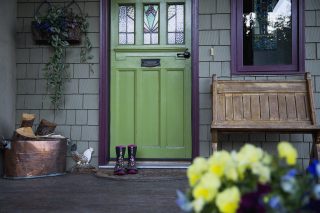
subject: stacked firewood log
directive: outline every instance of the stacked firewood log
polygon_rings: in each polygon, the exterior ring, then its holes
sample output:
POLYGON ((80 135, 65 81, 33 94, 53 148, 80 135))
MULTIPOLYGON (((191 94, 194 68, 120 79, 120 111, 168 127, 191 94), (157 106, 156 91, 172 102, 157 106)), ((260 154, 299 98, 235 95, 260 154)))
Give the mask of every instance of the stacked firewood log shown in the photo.
POLYGON ((39 125, 37 128, 36 132, 34 134, 32 127, 35 119, 35 115, 31 114, 23 113, 22 115, 22 119, 21 123, 20 128, 16 129, 13 138, 16 139, 26 139, 30 140, 31 139, 35 139, 39 136, 44 136, 48 135, 53 134, 55 129, 57 125, 44 119, 41 120, 39 125))

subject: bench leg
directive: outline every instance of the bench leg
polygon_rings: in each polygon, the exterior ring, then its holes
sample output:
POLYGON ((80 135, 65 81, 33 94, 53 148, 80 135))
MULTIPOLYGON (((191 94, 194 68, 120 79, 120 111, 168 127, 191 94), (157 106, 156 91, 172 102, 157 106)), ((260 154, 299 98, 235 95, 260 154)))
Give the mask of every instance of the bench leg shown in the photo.
POLYGON ((313 134, 313 142, 311 151, 310 156, 310 161, 312 161, 314 159, 319 160, 320 154, 320 132, 318 132, 313 134))
POLYGON ((218 149, 218 131, 216 130, 212 130, 212 154, 216 152, 218 149))

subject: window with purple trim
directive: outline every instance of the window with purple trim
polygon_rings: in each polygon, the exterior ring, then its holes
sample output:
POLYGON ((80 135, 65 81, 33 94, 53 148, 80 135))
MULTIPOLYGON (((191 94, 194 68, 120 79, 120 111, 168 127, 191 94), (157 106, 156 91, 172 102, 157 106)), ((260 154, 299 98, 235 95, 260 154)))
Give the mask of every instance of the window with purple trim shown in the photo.
POLYGON ((232 69, 233 74, 244 74, 248 73, 257 74, 283 74, 304 72, 303 24, 302 20, 303 10, 302 0, 233 0, 232 21, 232 69))

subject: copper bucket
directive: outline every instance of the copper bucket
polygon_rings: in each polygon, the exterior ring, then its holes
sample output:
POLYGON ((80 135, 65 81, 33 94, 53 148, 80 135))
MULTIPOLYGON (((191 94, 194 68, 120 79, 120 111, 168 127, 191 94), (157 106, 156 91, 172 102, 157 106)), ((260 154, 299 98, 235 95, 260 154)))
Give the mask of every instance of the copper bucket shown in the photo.
POLYGON ((5 149, 4 154, 4 177, 13 179, 26 178, 33 178, 40 177, 53 176, 65 174, 66 170, 66 161, 67 143, 66 139, 42 139, 40 140, 16 140, 12 141, 9 148, 5 149))

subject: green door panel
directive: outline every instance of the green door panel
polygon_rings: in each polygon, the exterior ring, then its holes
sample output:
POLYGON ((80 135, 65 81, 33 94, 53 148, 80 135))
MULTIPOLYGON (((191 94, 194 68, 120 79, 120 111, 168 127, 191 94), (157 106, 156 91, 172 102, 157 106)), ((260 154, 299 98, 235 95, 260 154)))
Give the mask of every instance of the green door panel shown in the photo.
POLYGON ((138 114, 140 123, 138 132, 142 132, 139 139, 139 145, 145 147, 161 147, 160 138, 160 101, 161 103, 160 94, 160 74, 161 70, 143 70, 141 73, 141 77, 142 79, 140 87, 141 91, 140 109, 138 114))
POLYGON ((115 157, 114 146, 121 145, 135 144, 138 146, 137 157, 144 159, 191 159, 191 59, 178 58, 177 53, 183 52, 186 48, 191 49, 190 19, 190 1, 160 0, 156 1, 152 0, 113 0, 111 14, 112 19, 111 26, 111 68, 110 72, 111 82, 111 106, 110 110, 111 118, 111 123, 110 150, 111 158, 115 157), (167 31, 167 12, 166 10, 168 3, 184 3, 185 7, 185 45, 168 45, 166 37, 167 31), (143 4, 156 3, 160 5, 159 45, 143 45, 143 4), (119 45, 118 29, 119 13, 119 5, 129 5, 134 5, 135 9, 135 45, 119 45), (154 67, 141 67, 141 59, 160 59, 160 66, 154 67))
POLYGON ((117 136, 114 140, 121 141, 126 141, 127 144, 134 143, 135 127, 134 121, 135 113, 134 108, 135 110, 135 72, 132 70, 119 70, 114 73, 117 75, 113 80, 115 80, 115 84, 116 88, 114 89, 117 99, 111 101, 115 101, 116 109, 112 111, 116 114, 110 117, 115 117, 118 119, 110 121, 116 126, 121 128, 114 129, 115 134, 112 135, 117 136), (124 132, 127 134, 122 134, 124 132))
POLYGON ((167 133, 166 136, 167 140, 166 146, 171 147, 184 147, 184 110, 183 112, 184 106, 184 70, 179 71, 168 71, 166 79, 166 90, 167 88, 166 95, 167 95, 166 108, 167 119, 166 124, 167 133))

